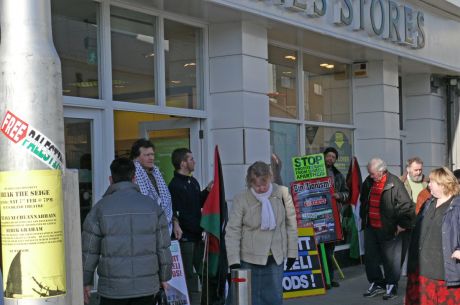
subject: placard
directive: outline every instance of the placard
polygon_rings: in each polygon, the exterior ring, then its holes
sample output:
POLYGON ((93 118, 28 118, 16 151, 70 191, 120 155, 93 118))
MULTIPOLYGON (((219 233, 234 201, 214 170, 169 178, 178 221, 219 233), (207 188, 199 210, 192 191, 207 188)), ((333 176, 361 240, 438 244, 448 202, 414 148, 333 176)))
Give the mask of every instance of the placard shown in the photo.
POLYGON ((63 199, 62 192, 61 171, 55 170, 32 170, 30 171, 10 171, 0 172, 1 233, 3 269, 3 285, 6 298, 19 299, 34 299, 51 297, 66 294, 65 253, 63 217, 63 199))
POLYGON ((190 305, 190 300, 188 294, 185 277, 184 269, 181 254, 179 242, 177 240, 173 240, 171 243, 170 249, 172 257, 172 279, 168 282, 169 286, 166 292, 167 297, 169 305, 190 305))
POLYGON ((291 183, 291 192, 296 210, 297 224, 299 228, 313 227, 317 243, 329 242, 342 239, 343 236, 340 221, 339 213, 336 202, 333 196, 334 190, 332 180, 329 176, 322 178, 296 182, 291 183))
POLYGON ((323 177, 327 176, 327 173, 325 165, 324 156, 323 154, 315 154, 311 155, 307 155, 302 157, 292 157, 292 163, 294 171, 295 180, 297 181, 310 179, 323 177))
POLYGON ((323 294, 325 293, 325 289, 318 252, 314 236, 314 232, 312 228, 298 228, 298 243, 299 257, 289 271, 284 271, 283 284, 283 298, 290 298, 323 294))

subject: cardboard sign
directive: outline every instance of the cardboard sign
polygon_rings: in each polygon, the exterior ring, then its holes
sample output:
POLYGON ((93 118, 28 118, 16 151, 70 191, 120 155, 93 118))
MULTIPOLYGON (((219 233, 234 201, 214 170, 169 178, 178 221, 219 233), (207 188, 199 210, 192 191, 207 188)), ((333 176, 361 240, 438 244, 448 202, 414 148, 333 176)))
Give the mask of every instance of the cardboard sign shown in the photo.
POLYGON ((168 281, 169 287, 166 291, 168 302, 169 305, 190 305, 190 300, 188 294, 185 278, 183 263, 181 255, 180 246, 178 240, 172 240, 171 243, 170 250, 171 252, 173 265, 172 266, 172 280, 168 281))
POLYGON ((13 143, 19 145, 30 154, 52 169, 63 169, 63 156, 57 145, 56 145, 42 133, 32 126, 8 110, 1 124, 1 132, 13 143))
POLYGON ((318 251, 315 241, 313 228, 298 228, 298 243, 299 257, 289 271, 285 271, 282 284, 283 286, 283 298, 289 298, 315 295, 326 293, 325 291, 318 251))
POLYGON ((323 177, 327 176, 327 173, 325 165, 324 156, 323 154, 315 154, 313 155, 308 155, 301 157, 296 157, 292 158, 292 162, 294 171, 295 179, 297 181, 323 177))
POLYGON ((313 227, 315 234, 315 238, 318 243, 329 242, 342 239, 343 237, 340 221, 339 213, 335 199, 333 198, 334 190, 332 180, 330 177, 321 178, 291 183, 291 192, 296 210, 298 228, 313 227))

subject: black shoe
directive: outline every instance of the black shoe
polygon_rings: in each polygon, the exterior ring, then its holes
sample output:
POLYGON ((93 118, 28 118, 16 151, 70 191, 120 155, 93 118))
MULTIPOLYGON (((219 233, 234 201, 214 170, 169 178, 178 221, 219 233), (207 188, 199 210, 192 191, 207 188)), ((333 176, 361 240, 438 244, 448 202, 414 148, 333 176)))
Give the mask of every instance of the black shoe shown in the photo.
POLYGON ((381 286, 374 284, 376 283, 371 283, 371 284, 367 291, 362 295, 365 297, 371 298, 376 296, 381 295, 385 293, 385 291, 381 286))
POLYGON ((340 287, 340 284, 338 282, 332 281, 331 282, 331 286, 335 288, 338 287, 340 287))
POLYGON ((383 296, 383 300, 389 300, 394 298, 397 297, 397 291, 395 285, 386 285, 386 291, 384 295, 383 296))

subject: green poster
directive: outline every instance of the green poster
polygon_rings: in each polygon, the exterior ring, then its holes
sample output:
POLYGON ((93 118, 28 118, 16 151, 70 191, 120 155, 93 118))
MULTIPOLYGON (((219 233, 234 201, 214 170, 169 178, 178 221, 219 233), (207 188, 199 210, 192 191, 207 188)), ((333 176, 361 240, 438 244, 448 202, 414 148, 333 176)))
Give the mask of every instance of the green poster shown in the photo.
POLYGON ((319 178, 326 177, 327 173, 325 165, 324 156, 323 154, 315 154, 311 155, 307 155, 302 157, 293 157, 292 161, 294 172, 295 180, 298 181, 306 180, 315 178, 319 178))
POLYGON ((188 137, 186 138, 170 138, 154 139, 155 147, 155 165, 159 167, 160 170, 167 185, 174 176, 174 168, 172 164, 171 157, 173 150, 180 148, 189 148, 190 145, 188 137))

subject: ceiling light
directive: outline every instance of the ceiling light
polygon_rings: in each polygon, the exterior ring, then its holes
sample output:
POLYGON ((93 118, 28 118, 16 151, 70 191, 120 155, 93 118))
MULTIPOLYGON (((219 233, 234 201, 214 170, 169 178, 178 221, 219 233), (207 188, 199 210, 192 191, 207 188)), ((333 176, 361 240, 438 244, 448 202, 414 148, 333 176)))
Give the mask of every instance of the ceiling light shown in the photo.
POLYGON ((195 62, 192 62, 184 64, 184 68, 187 67, 192 66, 196 66, 196 63, 195 62))
POLYGON ((170 82, 173 84, 179 84, 182 82, 179 80, 171 80, 170 82))
POLYGON ((284 58, 286 59, 295 61, 296 59, 296 57, 292 55, 286 55, 284 58))
POLYGON ((281 73, 289 75, 293 73, 290 71, 284 71, 281 73))
POLYGON ((328 69, 333 69, 334 67, 334 65, 332 64, 330 64, 325 67, 328 69))
POLYGON ((320 67, 326 67, 330 64, 326 63, 322 63, 321 62, 320 67))
POLYGON ((145 59, 152 57, 156 56, 155 55, 155 53, 151 52, 153 53, 144 54, 144 58, 147 58, 145 59))

